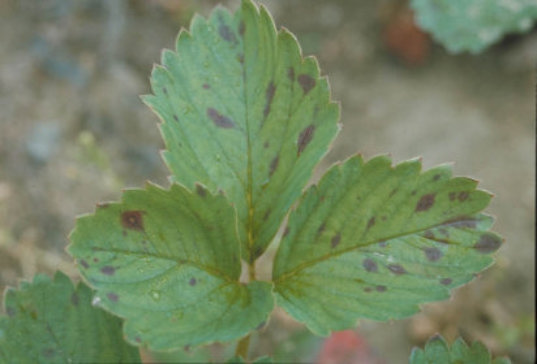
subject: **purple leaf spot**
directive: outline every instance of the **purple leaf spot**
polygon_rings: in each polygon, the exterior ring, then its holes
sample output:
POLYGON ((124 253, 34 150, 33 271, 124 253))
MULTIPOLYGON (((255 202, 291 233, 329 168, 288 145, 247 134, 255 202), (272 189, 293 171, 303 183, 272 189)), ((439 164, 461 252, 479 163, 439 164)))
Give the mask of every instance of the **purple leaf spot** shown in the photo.
POLYGON ((342 234, 338 233, 332 237, 331 242, 331 247, 334 248, 338 246, 336 245, 339 245, 341 239, 341 235, 342 234))
POLYGON ((375 217, 371 217, 368 222, 367 225, 366 229, 369 229, 375 225, 375 217))
POLYGON ((83 259, 82 260, 81 258, 80 263, 85 269, 88 269, 89 268, 89 264, 83 259))
POLYGON ((425 211, 429 210, 434 204, 435 200, 435 194, 426 194, 421 197, 416 206, 415 210, 416 212, 425 211))
POLYGON ((71 296, 71 302, 74 306, 78 306, 79 302, 79 297, 77 293, 73 293, 71 296))
POLYGON ((123 227, 133 230, 143 232, 145 231, 144 227, 143 218, 144 211, 138 211, 132 210, 134 211, 126 211, 121 214, 121 223, 123 227))
POLYGON ((391 264, 387 266, 389 270, 393 273, 397 275, 401 275, 407 273, 407 272, 403 266, 396 264, 391 264))
POLYGON ((197 284, 197 280, 193 277, 189 280, 189 285, 191 286, 195 286, 197 284))
POLYGON ((221 114, 213 108, 208 108, 207 111, 207 115, 213 122, 217 127, 226 128, 232 128, 235 126, 231 119, 221 114))
POLYGON ((452 283, 452 279, 450 278, 444 278, 440 280, 440 283, 443 285, 450 285, 452 283))
POLYGON ((377 292, 385 292, 387 289, 387 287, 383 285, 377 285, 375 288, 377 292))
POLYGON ((201 185, 196 183, 195 188, 196 186, 196 192, 199 196, 203 198, 205 197, 207 193, 205 188, 201 185))
POLYGON ((279 161, 279 157, 278 155, 274 157, 270 163, 269 170, 269 177, 271 177, 275 171, 278 166, 279 161))
POLYGON ((502 239, 497 236, 492 234, 482 234, 478 242, 474 245, 474 247, 479 253, 486 254, 491 253, 495 251, 499 248, 502 243, 502 239))
POLYGON ((316 82, 314 78, 307 74, 300 74, 298 77, 298 81, 303 90, 304 94, 308 94, 315 86, 316 82))
POLYGON ((108 275, 114 275, 116 269, 112 266, 103 266, 100 270, 103 274, 108 275))
POLYGON ((266 118, 270 112, 272 103, 276 88, 273 82, 271 81, 267 87, 265 95, 266 100, 265 107, 263 112, 264 118, 266 118))
POLYGON ((440 259, 443 255, 443 254, 438 248, 434 247, 427 247, 423 249, 423 250, 426 257, 428 261, 434 262, 440 259))
POLYGON ((463 191, 464 192, 460 192, 457 197, 460 202, 463 202, 468 199, 469 195, 469 192, 463 191))
POLYGON ((107 297, 110 301, 114 302, 118 302, 119 298, 119 296, 115 293, 109 292, 111 293, 107 293, 107 297))
POLYGON ((315 130, 315 125, 311 124, 302 131, 299 136, 297 140, 298 150, 298 157, 306 147, 311 141, 313 138, 315 130))
POLYGON ((369 258, 368 258, 364 260, 362 266, 363 264, 364 269, 369 272, 376 272, 378 271, 378 267, 376 262, 369 258))

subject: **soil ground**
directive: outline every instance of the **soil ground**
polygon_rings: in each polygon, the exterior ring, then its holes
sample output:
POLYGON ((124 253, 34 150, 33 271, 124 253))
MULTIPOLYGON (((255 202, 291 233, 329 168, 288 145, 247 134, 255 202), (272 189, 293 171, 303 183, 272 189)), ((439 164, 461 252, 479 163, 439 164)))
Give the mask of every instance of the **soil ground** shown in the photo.
MULTIPOLYGON (((404 363, 413 345, 421 345, 427 337, 439 331, 450 341, 458 336, 485 341, 495 354, 509 354, 515 363, 534 363, 535 277, 534 203, 535 199, 535 61, 537 57, 537 32, 509 37, 480 55, 451 55, 406 22, 406 13, 398 1, 262 1, 273 12, 277 26, 284 26, 297 35, 305 54, 316 54, 323 73, 329 77, 334 99, 341 101, 343 131, 316 173, 316 177, 331 164, 359 152, 367 158, 388 152, 396 162, 421 155, 425 169, 444 162, 454 162, 454 173, 479 179, 480 187, 496 194, 486 213, 496 216, 495 230, 506 238, 497 256, 497 264, 464 288, 458 289, 449 301, 424 305, 423 312, 409 319, 389 323, 361 322, 357 329, 371 347, 377 362, 404 363)), ((40 272, 51 273, 58 268, 77 278, 71 258, 63 251, 77 215, 93 211, 96 202, 119 199, 121 188, 141 186, 147 179, 167 186, 167 172, 157 152, 163 147, 154 116, 137 96, 150 92, 148 79, 153 63, 159 62, 161 48, 171 48, 180 26, 186 26, 194 11, 207 15, 216 2, 167 0, 139 1, 1 0, 0 5, 0 289, 40 272)), ((259 354, 268 354, 282 346, 293 352, 294 344, 286 332, 299 331, 301 327, 279 310, 267 329, 257 338, 259 354)), ((238 1, 226 1, 224 5, 236 9, 238 1)))

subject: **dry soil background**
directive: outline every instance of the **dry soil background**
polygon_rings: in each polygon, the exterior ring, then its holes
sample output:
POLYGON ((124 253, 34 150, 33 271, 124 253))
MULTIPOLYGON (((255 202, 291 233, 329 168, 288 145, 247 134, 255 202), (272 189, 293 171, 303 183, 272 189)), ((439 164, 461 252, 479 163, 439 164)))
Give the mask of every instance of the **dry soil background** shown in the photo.
MULTIPOLYGON (((496 195, 487 211, 498 218, 494 229, 506 238, 495 265, 467 286, 456 291, 452 300, 424 306, 424 312, 410 319, 388 323, 362 322, 358 330, 368 341, 379 362, 404 363, 412 346, 423 343, 427 336, 439 331, 450 341, 461 334, 466 340, 481 339, 497 354, 510 354, 516 363, 534 363, 535 275, 534 206, 535 162, 535 61, 537 57, 537 32, 520 37, 510 37, 481 55, 450 55, 410 25, 407 11, 396 1, 273 1, 262 1, 273 12, 278 26, 284 26, 296 34, 306 54, 315 54, 331 84, 334 99, 341 101, 343 130, 316 175, 332 163, 359 152, 367 158, 387 152, 397 161, 422 155, 425 168, 444 162, 455 162, 454 173, 481 180, 480 186, 496 195)), ((167 186, 166 171, 157 152, 162 148, 155 117, 137 96, 148 93, 151 65, 159 61, 161 48, 170 48, 181 25, 186 26, 194 10, 206 15, 217 2, 168 0, 138 1, 0 0, 0 289, 39 272, 50 273, 59 268, 76 278, 76 271, 64 248, 76 215, 93 211, 95 202, 119 198, 121 187, 142 185, 148 179, 167 186)), ((274 331, 282 327, 293 330, 297 326, 280 311, 260 340, 260 352, 265 354, 287 339, 274 331)), ((224 1, 225 5, 236 9, 239 1, 224 1)))

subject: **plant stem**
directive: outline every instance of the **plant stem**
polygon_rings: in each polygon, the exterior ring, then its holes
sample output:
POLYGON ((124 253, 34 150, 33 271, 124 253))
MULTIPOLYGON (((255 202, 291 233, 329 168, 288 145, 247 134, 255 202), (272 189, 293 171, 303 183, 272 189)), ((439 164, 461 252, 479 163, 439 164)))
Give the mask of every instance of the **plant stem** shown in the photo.
MULTIPOLYGON (((238 343, 236 347, 235 354, 235 356, 239 356, 243 358, 245 360, 247 360, 248 353, 251 334, 248 334, 248 335, 241 339, 238 343)), ((251 281, 255 280, 255 261, 248 264, 248 273, 249 281, 251 281)))

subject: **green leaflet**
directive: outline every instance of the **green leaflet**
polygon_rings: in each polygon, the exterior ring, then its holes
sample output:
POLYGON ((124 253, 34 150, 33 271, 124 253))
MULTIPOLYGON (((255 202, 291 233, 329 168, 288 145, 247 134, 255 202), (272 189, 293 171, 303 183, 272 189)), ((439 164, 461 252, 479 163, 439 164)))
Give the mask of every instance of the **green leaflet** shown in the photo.
POLYGON ((442 336, 435 334, 427 343, 424 349, 414 348, 409 361, 410 364, 439 364, 437 363, 449 364, 511 364, 510 360, 506 358, 497 358, 491 361, 491 356, 489 351, 482 343, 475 341, 469 348, 462 338, 457 339, 450 348, 442 336))
POLYGON ((92 362, 140 362, 138 350, 124 343, 121 333, 121 320, 91 306, 91 291, 85 284, 79 284, 75 288, 67 276, 58 271, 52 281, 47 275, 35 275, 33 282, 21 282, 19 289, 8 289, 5 294, 5 311, 8 316, 0 316, 0 363, 69 363, 92 362))
POLYGON ((194 193, 174 183, 169 191, 150 184, 145 190, 126 190, 121 203, 101 204, 95 214, 79 218, 71 237, 70 253, 77 259, 82 276, 97 291, 94 303, 127 320, 124 329, 127 340, 136 345, 144 345, 153 350, 166 350, 218 341, 227 341, 239 338, 266 320, 273 306, 270 283, 256 281, 245 285, 238 282, 241 271, 239 245, 236 239, 235 212, 223 196, 215 196, 199 185, 194 193))
POLYGON ((331 331, 352 327, 358 318, 385 320, 406 317, 416 312, 420 303, 448 298, 450 289, 472 280, 474 274, 488 267, 494 259, 489 255, 501 245, 501 237, 487 231, 492 223, 492 218, 477 213, 487 206, 491 197, 488 193, 475 189, 477 182, 466 178, 451 178, 451 169, 445 165, 437 167, 420 174, 421 164, 418 160, 407 161, 393 168, 389 159, 383 156, 375 158, 365 164, 359 155, 329 170, 317 186, 309 188, 291 215, 275 260, 273 272, 277 302, 296 319, 305 323, 314 333, 326 335, 331 331))
POLYGON ((443 44, 450 52, 457 53, 468 51, 472 53, 479 53, 492 44, 498 41, 507 33, 528 31, 537 18, 537 2, 533 0, 511 0, 507 1, 491 0, 412 0, 411 5, 416 13, 419 25, 424 29, 431 32, 436 40, 443 44))
POLYGON ((271 16, 263 6, 258 10, 250 0, 244 0, 240 9, 233 15, 217 7, 208 20, 196 15, 188 32, 183 30, 177 38, 176 51, 163 51, 162 66, 154 67, 151 78, 153 95, 145 96, 144 100, 162 120, 161 130, 166 146, 163 157, 172 174, 172 179, 192 190, 198 181, 213 192, 224 191, 237 210, 243 259, 252 262, 261 255, 273 238, 290 206, 298 198, 314 167, 326 152, 338 129, 339 107, 330 100, 328 83, 325 78, 320 78, 318 66, 314 58, 302 58, 299 46, 291 33, 284 29, 277 32, 271 16))
MULTIPOLYGON (((267 356, 266 356, 255 359, 250 363, 255 364, 272 364, 273 362, 271 358, 267 356)), ((244 364, 246 363, 243 358, 239 356, 235 356, 227 361, 226 364, 244 364)))

